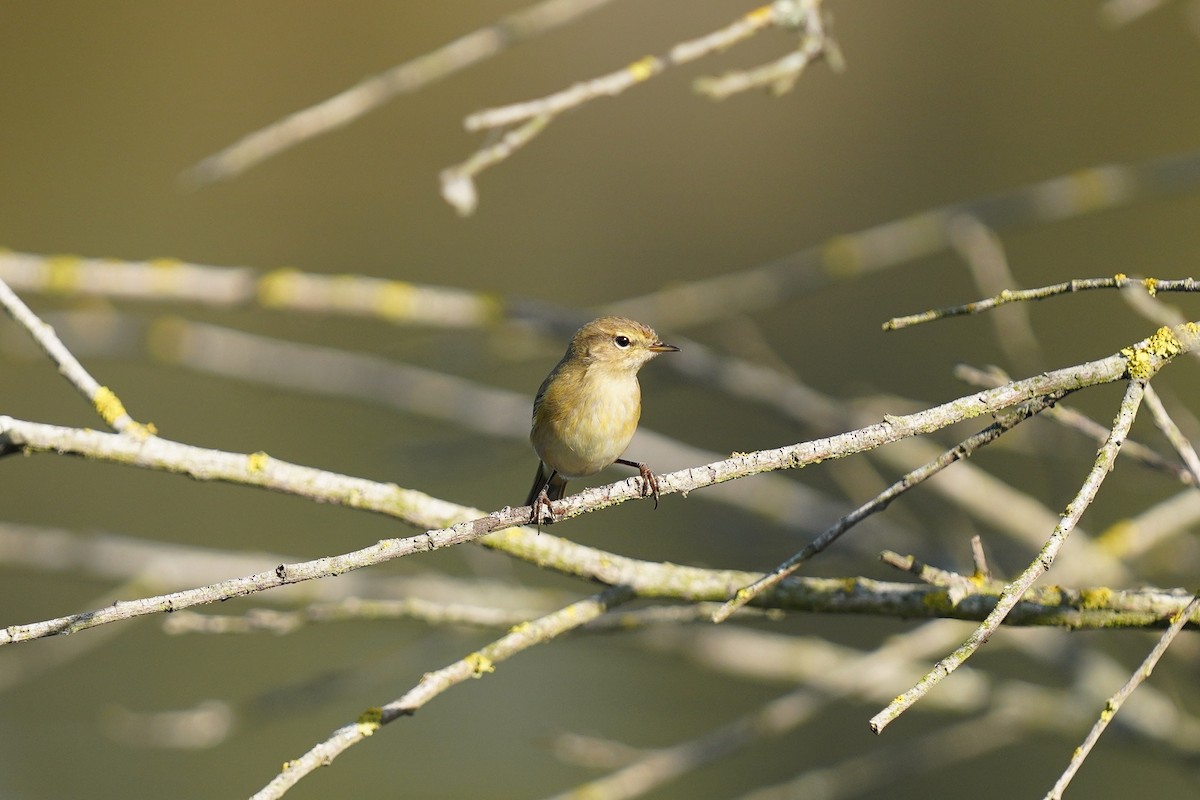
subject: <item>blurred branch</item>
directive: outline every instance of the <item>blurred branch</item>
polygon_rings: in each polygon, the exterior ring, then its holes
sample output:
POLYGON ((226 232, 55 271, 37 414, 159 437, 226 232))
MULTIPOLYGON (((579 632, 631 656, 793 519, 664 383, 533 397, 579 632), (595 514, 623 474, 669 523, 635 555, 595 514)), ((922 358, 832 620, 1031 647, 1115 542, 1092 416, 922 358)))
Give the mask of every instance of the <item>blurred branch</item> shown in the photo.
POLYGON ((1098 165, 981 198, 929 209, 847 235, 831 239, 766 264, 671 286, 610 304, 607 308, 637 319, 653 319, 659 330, 703 325, 732 315, 776 307, 788 300, 835 282, 862 276, 944 251, 952 245, 953 221, 967 215, 996 232, 1078 217, 1156 197, 1193 190, 1200 181, 1200 151, 1187 151, 1146 162, 1098 165))
MULTIPOLYGON (((153 323, 148 336, 152 355, 165 363, 232 378, 324 395, 355 399, 449 423, 466 430, 528 443, 530 398, 527 394, 496 388, 450 374, 371 355, 352 353, 339 349, 294 343, 199 323, 171 320, 153 323)), ((839 507, 807 486, 770 475, 754 487, 726 487, 706 494, 704 499, 752 511, 762 509, 765 494, 785 526, 802 526, 813 515, 831 516, 840 513, 839 507)), ((645 427, 639 429, 633 446, 644 460, 654 463, 700 463, 720 459, 720 454, 684 444, 645 427)))
POLYGON ((472 214, 479 201, 474 179, 485 169, 506 159, 537 136, 560 114, 602 97, 613 97, 670 69, 726 49, 770 27, 801 30, 801 44, 796 51, 775 62, 753 70, 697 81, 696 90, 718 100, 733 93, 768 85, 778 94, 790 89, 803 69, 812 61, 828 57, 836 66, 841 64, 840 54, 826 32, 820 0, 777 0, 749 12, 729 25, 698 38, 677 44, 664 56, 647 56, 612 73, 576 84, 566 89, 538 99, 475 112, 467 117, 464 124, 468 131, 508 129, 498 141, 482 148, 464 162, 447 168, 441 174, 443 198, 463 216, 472 214))
POLYGON ((244 634, 264 632, 280 635, 292 633, 314 623, 340 622, 350 620, 386 620, 413 619, 435 625, 466 625, 482 627, 510 627, 545 612, 540 610, 504 609, 460 603, 439 603, 412 597, 397 600, 383 599, 374 600, 352 597, 338 602, 313 604, 296 611, 283 611, 261 608, 253 609, 242 615, 212 615, 183 611, 174 612, 164 622, 164 631, 171 634, 199 633, 212 634, 244 634))
POLYGON ((330 98, 247 135, 232 145, 204 159, 183 174, 184 182, 194 187, 235 177, 261 162, 305 141, 347 124, 402 94, 410 93, 499 54, 511 46, 569 23, 607 4, 612 0, 544 0, 502 18, 497 22, 459 38, 431 52, 371 77, 330 98))
MULTIPOLYGON (((1183 151, 1153 161, 1095 166, 974 200, 942 206, 828 240, 772 262, 700 280, 680 283, 607 305, 597 311, 653 321, 658 330, 706 325, 714 320, 776 306, 796 296, 827 285, 927 257, 954 246, 956 225, 966 216, 996 233, 1041 223, 1065 220, 1195 189, 1200 183, 1200 151, 1183 151)), ((481 327, 500 319, 533 319, 567 335, 587 319, 537 306, 520 297, 500 299, 491 294, 352 275, 328 275, 290 270, 264 271, 241 267, 213 267, 166 259, 143 262, 16 253, 0 249, 0 277, 18 289, 68 295, 88 295, 234 306, 256 303, 285 310, 345 314, 432 325, 481 327)), ((667 368, 693 369, 674 358, 667 368)))
POLYGON ((1145 402, 1156 425, 1179 455, 1192 479, 1193 485, 1200 485, 1200 458, 1193 447, 1168 413, 1157 393, 1148 383, 1146 387, 1145 402))
MULTIPOLYGON (((963 215, 950 221, 950 238, 952 246, 960 255, 967 266, 974 281, 984 294, 997 294, 1018 285, 1009 265, 1002 241, 995 231, 970 215, 963 215)), ((994 333, 994 340, 1003 351, 1008 361, 1024 372, 1036 371, 1041 362, 1041 346, 1034 331, 1028 307, 1015 303, 1009 308, 990 317, 994 333)))
MULTIPOLYGON (((468 540, 490 525, 500 526, 513 517, 529 519, 528 507, 502 511, 452 527, 403 539, 389 539, 360 550, 299 563, 281 564, 275 569, 196 588, 109 605, 95 610, 25 625, 11 625, 0 631, 0 645, 82 630, 143 615, 175 611, 311 579, 332 576, 402 556, 468 540)), ((545 568, 614 585, 625 585, 642 597, 670 597, 683 600, 720 600, 760 576, 738 571, 705 569, 642 561, 587 547, 524 528, 482 538, 480 543, 545 568)), ((791 579, 761 599, 761 603, 785 609, 847 613, 893 614, 908 618, 948 616, 961 619, 979 619, 989 611, 995 597, 980 592, 952 606, 940 600, 943 589, 856 579, 791 579)), ((1120 592, 1103 589, 1070 591, 1056 587, 1047 593, 1030 593, 1010 617, 1009 623, 1104 628, 1152 625, 1179 606, 1178 596, 1162 592, 1120 592)), ((609 486, 584 492, 602 503, 609 486)), ((633 496, 635 478, 622 483, 633 496)), ((459 507, 462 517, 481 513, 459 507)))
MULTIPOLYGON (((227 576, 252 572, 266 565, 295 562, 295 555, 269 552, 232 552, 216 548, 166 542, 94 530, 82 533, 56 528, 0 522, 0 566, 49 573, 68 573, 83 579, 122 583, 125 591, 166 592, 218 581, 227 576)), ((418 596, 436 604, 465 603, 497 609, 543 608, 561 604, 563 592, 474 577, 455 577, 430 571, 399 575, 365 571, 342 574, 338 580, 293 584, 259 596, 263 601, 292 605, 305 603, 334 604, 353 599, 412 598, 418 596)))
POLYGON ((189 263, 174 259, 128 261, 61 255, 48 256, 0 250, 0 278, 23 290, 69 296, 95 296, 146 301, 173 302, 181 301, 226 308, 255 305, 273 310, 366 317, 395 323, 478 328, 490 325, 505 314, 499 299, 487 293, 356 275, 327 275, 290 269, 261 270, 248 267, 222 267, 189 263))
POLYGON ((339 755, 351 746, 374 734, 379 728, 403 716, 410 716, 439 694, 471 678, 480 678, 494 671, 497 664, 535 645, 545 643, 598 617, 611 608, 632 599, 634 595, 627 587, 613 586, 589 598, 576 602, 545 616, 517 625, 508 634, 460 660, 437 671, 426 673, 408 693, 379 708, 368 709, 356 722, 345 725, 299 758, 285 763, 282 771, 266 786, 252 796, 252 800, 266 800, 280 797, 302 778, 320 767, 327 766, 339 755))
POLYGON ((1100 8, 1100 15, 1102 20, 1113 27, 1117 27, 1131 23, 1165 5, 1165 0, 1106 0, 1100 8))

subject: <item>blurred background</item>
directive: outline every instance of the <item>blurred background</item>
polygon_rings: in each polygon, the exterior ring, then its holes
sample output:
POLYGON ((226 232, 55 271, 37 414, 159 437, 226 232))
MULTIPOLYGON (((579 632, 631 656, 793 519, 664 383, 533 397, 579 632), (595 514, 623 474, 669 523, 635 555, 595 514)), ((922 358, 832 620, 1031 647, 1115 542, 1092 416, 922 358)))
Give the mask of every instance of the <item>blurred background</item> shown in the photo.
MULTIPOLYGON (((795 34, 775 31, 559 117, 528 147, 479 177, 479 210, 462 219, 439 196, 438 174, 491 140, 461 126, 471 111, 542 96, 725 26, 752 8, 736 1, 616 3, 413 93, 226 181, 188 189, 180 175, 244 135, 520 9, 518 2, 349 2, 6 4, 0 8, 0 245, 18 252, 374 276, 485 293, 507 310, 540 308, 573 321, 628 298, 759 267, 912 214, 1022 188, 1097 165, 1160 163, 1198 147, 1200 54, 1196 3, 1175 1, 1119 26, 1106 2, 826 2, 846 71, 818 62, 781 98, 758 90, 713 103, 692 91, 695 79, 774 60, 796 46, 795 34)), ((524 437, 529 402, 569 336, 560 327, 501 322, 453 327, 188 302, 137 301, 21 290, 138 418, 175 441, 278 458, 396 484, 484 510, 522 502, 537 465, 524 437), (135 329, 173 318, 429 368, 511 393, 521 411, 495 431, 395 409, 387 401, 227 377, 157 357, 140 334, 129 339, 73 334, 71 315, 135 329)), ((5 648, 0 654, 0 798, 245 797, 332 730, 500 635, 498 631, 400 620, 312 625, 290 635, 167 635, 158 617, 5 648), (203 734, 179 737, 166 711, 205 721, 203 734)), ((779 669, 751 675, 704 653, 757 652, 732 634, 869 651, 920 624, 892 619, 793 614, 715 629, 705 626, 574 636, 532 650, 391 725, 291 791, 288 797, 419 797, 545 797, 606 773, 628 753, 599 768, 563 744, 568 733, 647 750, 694 739, 810 682, 818 697, 838 691, 802 673, 814 656, 788 650, 779 669)), ((652 789, 653 798, 736 797, 815 774, 802 797, 949 797, 969 781, 977 799, 1042 796, 1101 706, 1153 644, 1155 633, 1006 631, 931 697, 971 687, 974 699, 919 707, 876 739, 865 721, 919 672, 833 696, 803 723, 652 789), (1062 690, 1050 720, 993 734, 994 714, 1037 697, 1033 689, 1062 690), (933 737, 974 721, 977 739, 933 737)), ((0 624, 31 622, 145 595, 116 542, 156 552, 181 571, 219 552, 232 560, 197 566, 187 587, 354 548, 412 532, 387 519, 249 489, 46 455, 0 460, 0 506, 11 549, 0 551, 0 624), (28 548, 53 539, 67 556, 36 559, 28 548)), ((970 317, 884 334, 887 318, 987 296, 962 253, 949 248, 866 275, 842 275, 769 304, 678 325, 647 317, 667 341, 691 341, 801 380, 832 402, 879 417, 943 402, 969 391, 952 373, 956 363, 999 364, 1017 377, 1106 356, 1157 328, 1110 291, 1045 301, 1027 310, 1039 348, 1015 357, 989 318, 970 317)), ((632 557, 711 567, 767 570, 913 465, 862 457, 769 478, 823 499, 802 514, 671 496, 576 519, 551 533, 632 557)), ((1179 278, 1197 274, 1198 182, 1181 166, 1112 208, 1009 225, 997 238, 1019 287, 1122 272, 1179 278)), ((1186 633, 1129 711, 1084 767, 1071 790, 1076 797, 1191 796, 1197 785, 1195 646, 1186 633)), ((1020 571, 1051 528, 1032 530, 1023 542, 930 489, 904 498, 875 525, 818 558, 804 574, 904 579, 875 558, 886 547, 969 573, 969 536, 980 533, 1001 577, 1020 571)), ((683 373, 664 356, 643 370, 644 429, 718 457, 837 433, 849 425, 802 421, 683 373)), ((383 565, 371 578, 422 596, 552 609, 595 588, 471 546, 383 565)), ((971 462, 1058 513, 1089 469, 1096 445, 1041 421, 971 462)), ((0 414, 56 424, 100 428, 94 413, 6 319, 0 330, 0 414)), ((1084 519, 1080 536, 1098 536, 1184 488, 1164 475, 1123 464, 1084 519)), ((1184 531, 1096 582, 1193 587, 1198 552, 1184 531)), ((1155 382, 1174 411, 1200 390, 1193 365, 1181 362, 1155 382)), ((1107 386, 1071 399, 1108 426, 1121 391, 1107 386)), ((636 454, 661 472, 704 463, 656 445, 636 454)), ((912 654, 921 671, 969 633, 969 623, 946 623, 950 645, 912 654)), ((255 598, 221 604, 226 615, 277 601, 255 598)), ((1134 433, 1167 453, 1146 419, 1134 433)), ((1167 297, 1195 320, 1195 300, 1167 297)), ((952 445, 969 427, 934 439, 952 445)))

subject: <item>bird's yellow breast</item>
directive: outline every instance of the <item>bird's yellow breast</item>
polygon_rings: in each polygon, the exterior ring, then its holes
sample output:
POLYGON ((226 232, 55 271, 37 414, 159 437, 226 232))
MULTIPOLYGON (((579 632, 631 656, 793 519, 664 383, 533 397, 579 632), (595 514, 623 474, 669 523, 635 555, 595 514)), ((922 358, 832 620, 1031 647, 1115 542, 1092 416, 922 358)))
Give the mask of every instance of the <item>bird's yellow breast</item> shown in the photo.
POLYGON ((595 474, 614 462, 626 449, 636 429, 640 416, 640 388, 635 374, 625 370, 610 370, 593 368, 576 372, 557 370, 548 378, 535 408, 531 437, 532 443, 542 461, 567 479, 595 474))

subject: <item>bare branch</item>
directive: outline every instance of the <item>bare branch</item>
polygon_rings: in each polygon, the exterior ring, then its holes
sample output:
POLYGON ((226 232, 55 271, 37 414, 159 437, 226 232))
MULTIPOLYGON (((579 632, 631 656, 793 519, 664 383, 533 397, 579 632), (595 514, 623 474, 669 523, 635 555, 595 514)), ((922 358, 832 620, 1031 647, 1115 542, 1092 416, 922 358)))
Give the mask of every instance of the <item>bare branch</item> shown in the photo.
POLYGON ((1053 787, 1045 796, 1045 800, 1060 800, 1064 791, 1111 721, 1129 696, 1149 677, 1159 660, 1193 614, 1200 609, 1200 596, 1196 596, 1172 617, 1171 624, 1139 667, 1133 673, 1128 680, 1106 703, 1098 719, 1081 745, 1076 748, 1067 767, 1053 787))
POLYGON ((1101 449, 1094 465, 1083 484, 1039 554, 1015 581, 1006 586, 993 610, 959 648, 942 660, 914 687, 901 695, 870 720, 870 728, 878 733, 968 659, 981 646, 988 640, 1011 610, 1031 586, 1052 564, 1057 554, 1113 467, 1120 448, 1129 431, 1143 396, 1147 375, 1130 381, 1109 439, 1101 449))
POLYGON ((184 182, 196 187, 237 176, 254 166, 302 142, 345 125, 402 94, 410 93, 499 54, 514 44, 571 22, 589 12, 608 4, 612 0, 543 0, 451 42, 428 53, 373 76, 342 92, 248 135, 226 148, 202 160, 183 175, 184 182))
POLYGON ((139 424, 129 416, 123 404, 112 390, 99 384, 59 339, 52 327, 41 320, 10 288, 4 281, 0 279, 0 304, 17 323, 23 326, 47 355, 57 366, 59 371, 91 404, 107 425, 116 430, 141 439, 154 433, 153 427, 139 424))
POLYGON ((428 673, 405 695, 379 708, 368 709, 357 721, 343 726, 299 758, 285 763, 284 768, 269 784, 252 796, 252 800, 267 800, 280 797, 292 786, 311 772, 328 764, 347 749, 373 734, 381 727, 403 716, 410 716, 439 694, 471 678, 480 678, 494 671, 497 664, 535 645, 545 643, 598 617, 612 607, 631 599, 633 595, 628 587, 613 586, 596 595, 569 605, 548 615, 514 627, 508 634, 476 652, 442 669, 428 673))

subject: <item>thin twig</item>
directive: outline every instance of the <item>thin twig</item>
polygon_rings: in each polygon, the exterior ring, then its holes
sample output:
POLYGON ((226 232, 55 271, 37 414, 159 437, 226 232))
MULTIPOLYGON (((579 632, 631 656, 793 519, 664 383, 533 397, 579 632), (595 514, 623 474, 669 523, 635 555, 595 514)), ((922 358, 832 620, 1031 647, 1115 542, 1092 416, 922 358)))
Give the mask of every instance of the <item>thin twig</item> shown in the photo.
POLYGON ((222 150, 207 157, 187 171, 183 176, 186 183, 198 186, 234 177, 256 165, 302 142, 347 124, 402 94, 413 92, 457 72, 495 56, 514 44, 568 23, 611 2, 607 0, 545 0, 529 6, 425 54, 366 79, 344 91, 249 134, 222 150))
POLYGON ((880 555, 880 560, 888 565, 915 575, 922 581, 932 586, 936 586, 947 590, 946 594, 951 604, 956 606, 965 598, 977 593, 993 591, 999 593, 1003 588, 981 582, 973 581, 970 577, 948 570, 938 568, 923 562, 911 555, 904 556, 886 549, 880 555))
POLYGON ((871 515, 884 510, 896 498, 959 460, 970 457, 976 450, 989 444, 1017 425, 1066 396, 1067 392, 1056 392, 1025 403, 1005 414, 980 432, 942 453, 939 457, 908 473, 871 500, 840 519, 801 550, 755 583, 742 588, 713 615, 713 622, 720 623, 735 611, 792 574, 805 562, 824 550, 849 529, 871 515))
POLYGON ((1144 162, 1099 164, 980 198, 927 209, 862 230, 832 238, 766 263, 706 278, 678 283, 610 304, 617 312, 638 319, 653 319, 661 329, 698 327, 729 316, 770 308, 834 283, 867 275, 944 251, 950 244, 950 223, 959 216, 966 213, 998 232, 1038 223, 1044 224, 1076 218, 1191 189, 1200 178, 1200 151, 1192 150, 1144 162))
POLYGON ((28 331, 30 335, 56 365, 59 371, 91 404, 107 425, 119 432, 126 433, 142 438, 153 434, 153 427, 142 425, 131 418, 114 392, 94 379, 57 336, 53 328, 38 317, 4 281, 0 279, 0 303, 14 320, 28 331))
POLYGON ((1095 462, 1083 484, 1039 554, 1016 580, 1006 586, 993 610, 959 648, 936 664, 914 687, 901 695, 870 720, 871 731, 878 733, 968 659, 987 641, 1030 587, 1049 567, 1115 464, 1116 457, 1140 406, 1148 375, 1129 382, 1110 436, 1098 454, 1095 462))
POLYGON ((982 538, 978 535, 974 535, 970 541, 974 571, 974 577, 981 580, 991 580, 991 573, 982 544, 982 538))
MULTIPOLYGON (((963 214, 951 220, 949 224, 950 243, 965 263, 976 285, 983 294, 997 293, 1016 284, 1002 241, 995 231, 974 216, 963 214)), ((1041 346, 1033 329, 1028 305, 1014 304, 1007 311, 991 315, 990 320, 993 327, 993 339, 1005 354, 1009 362, 1016 365, 1024 372, 1038 371, 1041 360, 1041 346)))
POLYGON ((1140 684, 1149 677, 1159 660, 1193 614, 1200 610, 1200 596, 1194 596, 1187 606, 1172 616, 1171 624, 1139 667, 1119 690, 1109 698, 1097 720, 1080 746, 1076 748, 1067 767, 1051 789, 1045 796, 1045 800, 1061 800, 1062 794, 1109 724, 1126 700, 1140 684))
MULTIPOLYGON (((1166 458, 1154 449, 1136 440, 1128 439, 1121 450, 1121 457, 1131 458, 1147 467, 1169 473, 1183 483, 1190 486, 1200 486, 1200 482, 1183 466, 1166 458)), ((1057 404, 1043 412, 1042 416, 1047 417, 1101 445, 1109 434, 1109 429, 1069 405, 1057 404)), ((997 387, 1011 381, 1007 374, 995 367, 983 370, 966 365, 958 365, 954 371, 955 377, 971 386, 997 387)))
POLYGON ((1153 419, 1156 425, 1168 440, 1179 455, 1196 485, 1200 485, 1200 460, 1195 449, 1170 416, 1158 395, 1151 386, 1147 384, 1145 401, 1153 419))
MULTIPOLYGON (((482 148, 465 161, 442 170, 441 178, 443 198, 463 216, 472 214, 479 201, 474 179, 485 169, 506 159, 542 132, 549 123, 565 112, 602 97, 614 97, 670 69, 725 49, 773 26, 804 29, 802 48, 781 61, 763 68, 766 72, 751 82, 743 81, 738 90, 769 82, 779 88, 789 87, 808 63, 836 51, 827 34, 821 16, 821 0, 778 0, 753 10, 726 26, 698 38, 677 44, 664 56, 646 56, 615 71, 574 85, 544 97, 475 112, 465 119, 464 126, 471 131, 509 129, 498 142, 482 148)), ((707 83, 700 82, 697 89, 714 96, 718 94, 707 83)))
POLYGON ((1121 274, 1105 278, 1077 279, 1062 283, 1028 290, 1005 290, 992 297, 957 306, 930 310, 916 314, 894 318, 882 324, 883 330, 896 330, 914 325, 955 316, 977 314, 1008 303, 1040 300, 1064 294, 1097 289, 1121 289, 1139 286, 1152 294, 1160 292, 1200 292, 1200 282, 1193 278, 1170 280, 1150 278, 1137 279, 1121 274))
POLYGON ((732 71, 720 76, 699 78, 694 85, 695 90, 715 100, 723 100, 737 93, 765 87, 778 97, 792 89, 806 67, 817 60, 825 59, 836 73, 844 70, 844 61, 839 47, 827 34, 821 11, 821 0, 794 0, 790 2, 775 2, 772 7, 775 12, 777 23, 802 30, 798 48, 776 60, 751 69, 732 71))
POLYGON ((280 797, 301 779, 322 766, 326 766, 347 749, 373 734, 383 726, 403 716, 410 716, 432 699, 456 685, 472 678, 480 678, 494 671, 497 664, 535 645, 545 643, 598 617, 613 607, 631 599, 634 593, 626 586, 613 586, 589 598, 576 602, 545 616, 516 626, 509 633, 476 652, 439 670, 425 674, 418 684, 401 697, 381 707, 369 709, 356 721, 343 726, 299 758, 285 763, 283 770, 262 789, 252 796, 252 800, 267 800, 280 797))

